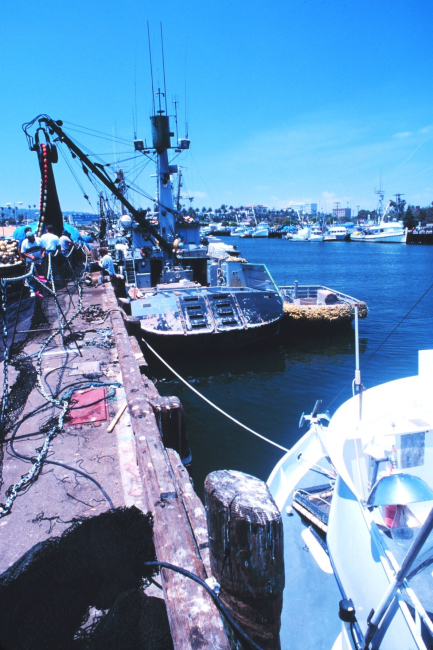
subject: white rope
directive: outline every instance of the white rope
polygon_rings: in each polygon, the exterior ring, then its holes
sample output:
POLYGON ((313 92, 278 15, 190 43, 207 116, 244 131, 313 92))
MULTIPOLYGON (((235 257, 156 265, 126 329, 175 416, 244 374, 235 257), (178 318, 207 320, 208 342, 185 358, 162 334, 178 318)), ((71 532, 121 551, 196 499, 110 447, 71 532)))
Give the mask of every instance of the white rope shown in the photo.
POLYGON ((182 382, 202 399, 219 412, 226 417, 244 429, 261 439, 285 452, 289 452, 290 450, 269 439, 245 425, 230 415, 208 399, 190 384, 169 365, 143 338, 144 342, 149 349, 172 373, 182 382))

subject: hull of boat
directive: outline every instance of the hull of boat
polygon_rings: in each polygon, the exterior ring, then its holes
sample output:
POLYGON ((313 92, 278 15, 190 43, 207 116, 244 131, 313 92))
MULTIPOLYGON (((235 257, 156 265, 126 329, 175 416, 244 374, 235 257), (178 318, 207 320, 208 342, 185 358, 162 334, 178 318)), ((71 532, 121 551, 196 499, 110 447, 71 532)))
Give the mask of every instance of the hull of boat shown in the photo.
POLYGON ((283 313, 281 296, 275 291, 262 291, 246 288, 190 288, 173 287, 150 293, 143 298, 131 302, 131 314, 140 320, 141 334, 146 340, 155 342, 171 350, 184 351, 191 349, 220 349, 240 347, 278 334, 283 313))
POLYGON ((358 242, 379 243, 406 243, 406 233, 398 233, 394 234, 389 234, 367 235, 350 235, 350 241, 358 242))
POLYGON ((279 321, 246 330, 230 330, 218 332, 204 333, 198 333, 187 335, 163 335, 147 331, 142 327, 142 338, 158 351, 181 355, 186 354, 194 354, 202 352, 211 353, 254 345, 258 342, 268 340, 278 336, 280 328, 280 321, 279 321))

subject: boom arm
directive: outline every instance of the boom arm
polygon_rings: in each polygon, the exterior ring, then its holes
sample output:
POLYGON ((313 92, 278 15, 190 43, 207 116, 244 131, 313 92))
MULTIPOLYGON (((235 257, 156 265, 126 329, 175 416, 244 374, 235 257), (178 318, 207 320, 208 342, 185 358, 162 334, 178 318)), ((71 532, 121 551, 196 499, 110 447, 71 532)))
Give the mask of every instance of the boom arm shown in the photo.
MULTIPOLYGON (((84 166, 84 171, 87 173, 86 167, 107 187, 134 217, 141 227, 154 237, 158 242, 161 248, 167 252, 170 256, 173 254, 172 246, 164 239, 157 229, 145 220, 143 213, 134 208, 128 200, 123 195, 105 171, 102 165, 93 163, 88 157, 66 134, 62 128, 63 122, 60 120, 55 121, 47 115, 44 115, 39 118, 39 122, 43 122, 47 125, 48 129, 54 132, 58 137, 59 141, 65 143, 68 148, 80 159, 84 166)), ((30 149, 35 149, 31 139, 29 140, 30 149)), ((28 138, 29 138, 26 128, 30 125, 24 125, 23 128, 28 138)))

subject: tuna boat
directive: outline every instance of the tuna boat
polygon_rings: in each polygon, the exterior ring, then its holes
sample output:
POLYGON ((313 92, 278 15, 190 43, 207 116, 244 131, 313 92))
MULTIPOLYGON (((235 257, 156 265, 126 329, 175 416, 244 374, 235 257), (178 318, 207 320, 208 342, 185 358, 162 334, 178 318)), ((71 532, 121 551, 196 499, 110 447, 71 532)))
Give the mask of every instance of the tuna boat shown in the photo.
POLYGON ((174 147, 170 141, 174 135, 170 128, 166 102, 160 100, 167 95, 157 91, 159 105, 151 117, 152 147, 147 147, 143 141, 136 138, 132 144, 135 155, 153 159, 156 163, 157 189, 154 212, 150 214, 133 206, 127 197, 128 182, 123 172, 117 172, 116 179, 111 178, 105 166, 92 161, 63 130, 63 123, 42 114, 26 126, 27 130, 36 120, 57 137, 56 142, 66 144, 73 156, 80 159, 87 174, 91 173, 109 189, 127 211, 115 224, 111 221, 107 224, 108 232, 115 226, 111 239, 117 270, 125 279, 127 297, 119 300, 129 318, 135 319, 140 334, 148 343, 178 352, 202 349, 213 350, 246 345, 278 334, 283 313, 283 299, 265 264, 249 264, 234 247, 208 249, 200 243, 200 225, 194 218, 185 216, 180 209, 179 200, 174 201, 172 180, 179 172, 179 168, 168 159, 189 149, 190 142, 188 138, 179 139, 174 147))

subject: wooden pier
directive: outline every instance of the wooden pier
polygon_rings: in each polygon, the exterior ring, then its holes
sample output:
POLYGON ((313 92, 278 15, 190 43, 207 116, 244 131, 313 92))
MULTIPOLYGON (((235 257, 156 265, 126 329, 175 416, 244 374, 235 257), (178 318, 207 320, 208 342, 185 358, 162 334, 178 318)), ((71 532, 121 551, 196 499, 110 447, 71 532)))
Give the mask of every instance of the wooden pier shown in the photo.
MULTIPOLYGON (((164 447, 152 404, 159 396, 153 382, 146 376, 147 364, 135 338, 129 336, 111 284, 84 287, 83 308, 108 317, 85 320, 78 315, 73 324, 73 335, 64 348, 59 334, 42 357, 42 381, 49 392, 57 392, 73 382, 91 380, 117 383, 114 398, 110 398, 110 389, 105 389, 104 405, 107 417, 93 414, 93 421, 66 426, 51 442, 49 460, 60 462, 62 466, 45 464, 38 478, 27 491, 15 500, 11 513, 0 519, 1 540, 0 573, 4 573, 35 545, 57 537, 76 519, 98 516, 110 507, 94 482, 75 472, 80 470, 102 485, 115 507, 135 506, 145 513, 152 512, 154 520, 154 541, 157 559, 183 568, 205 580, 211 576, 205 508, 194 491, 187 471, 175 451, 164 447)), ((166 607, 174 649, 207 648, 227 650, 230 646, 220 613, 209 594, 199 584, 171 570, 162 569, 159 578, 166 607)), ((10 405, 22 382, 23 402, 17 412, 16 421, 38 409, 17 431, 20 436, 41 431, 41 437, 16 438, 14 446, 22 456, 33 457, 43 438, 44 424, 58 412, 42 395, 35 380, 35 359, 48 334, 42 330, 27 341, 19 356, 20 363, 13 359, 9 372, 10 405), (24 372, 30 381, 27 389, 22 381, 24 372)), ((30 465, 11 453, 5 444, 1 501, 5 504, 5 490, 18 481, 30 465)), ((73 310, 70 294, 59 291, 59 300, 68 316, 73 310)), ((49 326, 56 327, 56 310, 46 297, 49 326)), ((24 607, 20 617, 32 616, 24 607)), ((158 590, 152 586, 149 591, 154 596, 158 590)), ((2 629, 0 624, 0 647, 2 647, 2 629)))

